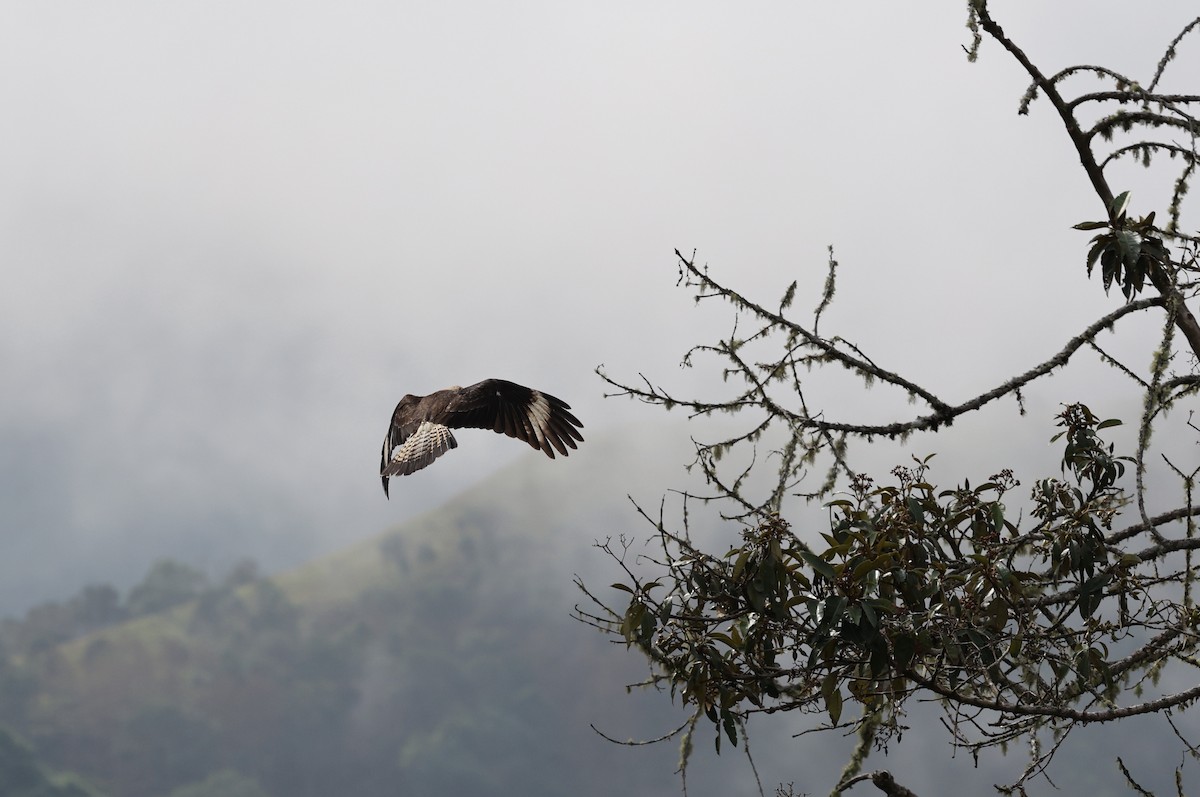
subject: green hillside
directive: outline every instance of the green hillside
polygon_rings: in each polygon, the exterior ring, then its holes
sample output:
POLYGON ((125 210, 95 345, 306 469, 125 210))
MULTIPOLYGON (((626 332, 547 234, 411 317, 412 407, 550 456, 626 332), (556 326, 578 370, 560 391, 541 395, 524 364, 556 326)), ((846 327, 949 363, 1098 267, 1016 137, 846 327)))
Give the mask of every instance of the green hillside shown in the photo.
MULTIPOLYGON (((562 464, 527 457, 444 507, 378 537, 276 578, 246 576, 200 590, 192 600, 51 644, 9 628, 11 639, 27 639, 3 660, 0 709, 50 766, 83 775, 111 795, 126 797, 192 797, 230 794, 290 796, 430 794, 647 794, 676 789, 673 745, 638 754, 603 741, 588 727, 591 722, 620 735, 659 733, 676 717, 665 700, 619 699, 623 685, 643 676, 636 659, 568 617, 576 596, 570 577, 582 568, 601 564, 592 540, 638 527, 625 497, 588 471, 605 461, 604 444, 590 447, 562 464)), ((185 566, 165 567, 136 596, 147 606, 165 605, 194 579, 185 566)), ((394 501, 420 485, 414 480, 393 487, 394 501)), ((636 468, 624 473, 636 485, 636 468)))
POLYGON ((102 795, 76 776, 54 772, 39 762, 30 746, 8 731, 0 730, 0 793, 8 797, 102 797, 102 795))

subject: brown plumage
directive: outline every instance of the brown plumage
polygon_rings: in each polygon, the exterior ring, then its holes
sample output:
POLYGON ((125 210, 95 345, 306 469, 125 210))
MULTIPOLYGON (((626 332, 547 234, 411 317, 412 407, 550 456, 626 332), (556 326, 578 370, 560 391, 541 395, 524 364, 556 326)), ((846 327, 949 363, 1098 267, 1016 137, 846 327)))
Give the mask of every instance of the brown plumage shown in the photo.
POLYGON ((423 396, 405 395, 396 406, 382 447, 380 473, 386 496, 390 477, 407 475, 430 465, 436 458, 458 445, 450 429, 459 428, 476 428, 489 429, 523 441, 554 459, 555 450, 564 456, 584 440, 579 431, 583 424, 569 412, 570 406, 554 396, 503 380, 489 379, 467 387, 452 387, 423 396))

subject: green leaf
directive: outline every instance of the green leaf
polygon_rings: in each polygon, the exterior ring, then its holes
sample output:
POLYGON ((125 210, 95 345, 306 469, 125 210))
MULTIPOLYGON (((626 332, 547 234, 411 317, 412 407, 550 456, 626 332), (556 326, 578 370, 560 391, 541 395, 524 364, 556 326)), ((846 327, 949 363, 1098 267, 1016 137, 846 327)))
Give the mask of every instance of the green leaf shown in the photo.
POLYGON ((750 554, 749 549, 743 549, 736 560, 732 573, 732 579, 737 580, 742 572, 749 558, 750 554))
POLYGON ((1076 668, 1084 683, 1086 683, 1091 674, 1091 660, 1086 651, 1080 651, 1075 658, 1076 668))
POLYGON ((830 596, 824 600, 821 606, 821 618, 814 632, 814 636, 819 638, 826 634, 843 616, 848 600, 845 596, 830 596))
POLYGON ((906 505, 913 520, 920 526, 925 526, 925 517, 923 509, 918 501, 912 496, 906 497, 906 505))
POLYGON ((656 621, 653 613, 646 611, 643 615, 640 625, 638 639, 644 644, 649 645, 656 627, 656 621))
POLYGON ((1104 290, 1107 294, 1116 276, 1120 264, 1115 247, 1106 247, 1103 252, 1100 259, 1102 267, 1102 277, 1104 290))
POLYGON ((867 603, 860 604, 863 617, 869 627, 873 630, 878 629, 879 623, 875 610, 867 603))
POLYGON ((881 569, 893 558, 890 554, 886 554, 870 559, 866 559, 858 563, 854 568, 852 572, 852 578, 857 581, 860 580, 870 573, 881 569))
POLYGON ((727 711, 723 711, 723 726, 732 744, 737 745, 737 732, 733 714, 727 711))
POLYGON ((831 724, 837 725, 842 711, 842 701, 837 676, 831 673, 822 680, 821 689, 827 711, 830 717, 831 724))
POLYGON ((1095 264, 1102 253, 1106 248, 1108 243, 1107 236, 1097 236, 1092 240, 1096 241, 1090 249, 1087 258, 1087 273, 1090 278, 1095 264))
MULTIPOLYGON (((710 639, 720 642, 731 648, 738 648, 739 646, 736 640, 731 635, 719 632, 714 632, 708 635, 710 639)), ((732 630, 736 634, 736 628, 732 630)))
POLYGON ((646 605, 640 602, 635 602, 630 605, 622 622, 621 631, 627 642, 632 643, 636 638, 636 631, 640 630, 643 619, 646 615, 646 605))
POLYGON ((617 589, 634 595, 634 590, 626 585, 619 583, 614 583, 609 586, 615 589, 617 589))
POLYGON ((1123 262, 1127 268, 1131 267, 1136 264, 1140 256, 1141 250, 1141 237, 1135 232, 1128 230, 1118 230, 1116 234, 1116 242, 1123 262))
POLYGON ((1089 222, 1083 222, 1073 225, 1073 229, 1086 231, 1109 228, 1108 222, 1094 221, 1089 222))
POLYGON ((830 582, 836 581, 836 573, 832 566, 811 551, 803 550, 800 553, 802 558, 820 575, 830 582))
POLYGON ((1089 578, 1080 585, 1079 610, 1080 616, 1085 619, 1091 616, 1099 606, 1103 597, 1103 589, 1111 580, 1113 575, 1109 572, 1104 572, 1089 578))
POLYGON ((1126 191, 1115 197, 1110 208, 1110 215, 1115 221, 1123 218, 1127 210, 1132 192, 1126 191))

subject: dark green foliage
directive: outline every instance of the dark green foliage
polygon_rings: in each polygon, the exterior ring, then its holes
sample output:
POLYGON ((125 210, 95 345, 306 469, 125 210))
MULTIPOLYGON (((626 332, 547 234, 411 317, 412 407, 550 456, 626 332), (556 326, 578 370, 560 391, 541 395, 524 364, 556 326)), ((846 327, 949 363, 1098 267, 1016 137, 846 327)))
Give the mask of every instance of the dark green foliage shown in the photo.
POLYGON ((31 608, 22 622, 6 618, 0 626, 0 645, 10 653, 37 653, 106 626, 124 621, 128 616, 128 611, 121 603, 118 591, 109 585, 89 585, 72 598, 63 603, 47 602, 31 608))
POLYGON ((168 797, 272 797, 258 783, 255 779, 247 777, 233 770, 224 769, 210 775, 201 781, 177 788, 171 791, 168 797))
POLYGON ((124 621, 128 615, 126 608, 122 606, 118 591, 110 585, 92 585, 85 588, 68 603, 76 626, 77 633, 87 633, 103 627, 124 621))
POLYGON ((162 611, 194 599, 200 595, 206 585, 207 579, 202 572, 179 562, 171 560, 162 560, 155 564, 142 582, 131 590, 128 600, 128 612, 134 617, 162 611))
MULTIPOLYGON (((1126 497, 1117 484, 1128 458, 1115 456, 1099 432, 1118 423, 1098 420, 1084 405, 1073 404, 1059 415, 1062 469, 1072 480, 1043 479, 1033 489, 1035 526, 1023 531, 1007 518, 1004 497, 1020 483, 1006 470, 982 484, 939 491, 928 479, 928 459, 892 471, 896 483, 878 487, 864 475, 852 480, 849 497, 829 501, 830 527, 817 547, 804 544, 779 515, 767 514, 743 531, 743 542, 720 557, 702 552, 686 537, 658 528, 667 556, 660 571, 611 585, 630 596, 627 605, 613 609, 607 627, 653 660, 673 695, 713 724, 717 750, 723 735, 736 744, 738 724, 751 712, 795 709, 824 712, 829 726, 870 724, 874 734, 900 734, 907 698, 922 689, 944 697, 967 695, 979 706, 1036 706, 1062 711, 1097 698, 1112 700, 1144 667, 1109 650, 1117 627, 1094 616, 1117 617, 1130 600, 1140 600, 1157 573, 1134 558, 1113 559, 1107 534, 1126 497), (844 710, 847 699, 859 705, 853 713, 844 710)), ((994 723, 993 737, 1015 738, 1047 718, 1017 714, 1012 720, 994 723)), ((1112 718, 1096 709, 1095 719, 1112 718)))
POLYGON ((31 748, 8 731, 0 729, 0 793, 6 797, 103 797, 100 793, 76 777, 51 772, 39 762, 31 748))
POLYGON ((1127 208, 1130 196, 1128 191, 1116 197, 1110 210, 1111 220, 1107 222, 1085 222, 1075 225, 1076 230, 1107 230, 1094 236, 1087 257, 1087 271, 1089 278, 1098 262, 1101 267, 1101 278, 1106 294, 1114 283, 1119 285, 1127 301, 1131 301, 1141 293, 1147 280, 1165 282, 1171 265, 1171 254, 1163 240, 1162 234, 1154 226, 1154 213, 1136 220, 1127 219, 1127 208))
MULTIPOLYGON (((172 705, 154 703, 136 709, 132 716, 115 728, 109 752, 114 768, 121 770, 120 792, 126 794, 163 794, 180 781, 192 781, 203 777, 210 769, 218 743, 219 729, 207 718, 172 705)), ((43 738, 41 742, 52 756, 53 740, 43 738)))
MULTIPOLYGON (((510 483, 478 500, 482 508, 459 509, 299 573, 269 580, 246 566, 200 590, 194 600, 34 652, 26 648, 0 657, 0 704, 24 707, 10 716, 49 765, 82 773, 121 797, 186 797, 246 789, 249 795, 392 797, 398 794, 577 794, 628 793, 638 768, 607 772, 604 754, 619 754, 587 727, 598 718, 577 696, 620 684, 595 654, 612 649, 596 636, 583 635, 567 614, 569 580, 563 575, 556 590, 547 565, 564 525, 510 483), (524 495, 505 510, 502 497, 524 495)), ((670 709, 664 705, 653 712, 659 724, 670 709)))

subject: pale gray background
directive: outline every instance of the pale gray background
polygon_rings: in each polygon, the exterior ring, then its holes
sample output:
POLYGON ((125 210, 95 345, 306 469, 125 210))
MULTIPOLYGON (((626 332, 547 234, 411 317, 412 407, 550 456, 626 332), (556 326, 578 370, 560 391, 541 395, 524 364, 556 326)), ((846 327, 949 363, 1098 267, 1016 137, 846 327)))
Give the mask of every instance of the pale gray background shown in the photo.
MULTIPOLYGON (((968 65, 961 46, 969 43, 964 3, 553 3, 11 2, 0 5, 0 368, 0 608, 12 612, 94 581, 130 582, 167 554, 216 570, 246 555, 274 570, 299 563, 427 510, 528 450, 484 433, 466 434, 452 460, 380 494, 376 450, 398 396, 499 375, 542 388, 571 402, 591 436, 661 419, 654 409, 602 398, 596 364, 629 378, 641 370, 680 389, 715 384, 714 373, 677 369, 686 346, 728 331, 728 313, 677 291, 672 248, 695 249, 721 278, 770 304, 798 277, 800 310, 816 305, 830 242, 843 265, 840 294, 822 329, 853 338, 883 366, 900 369, 955 402, 1035 362, 1118 301, 1082 278, 1086 236, 1069 225, 1102 215, 1058 121, 1044 101, 1025 119, 1014 113, 1027 81, 1013 60, 988 40, 980 64, 968 65)), ((1162 49, 1196 10, 1192 2, 1158 2, 1135 23, 1126 3, 994 3, 995 17, 1044 69, 1097 61, 1148 81, 1162 49)), ((1031 417, 1011 431, 1012 407, 960 427, 979 437, 941 459, 992 468, 1030 444, 1044 445, 1055 408, 1111 372, 1086 368, 1029 392, 1031 417)), ((911 413, 897 397, 836 382, 823 394, 839 412, 873 404, 911 413)), ((1130 170, 1136 213, 1162 206, 1166 185, 1130 170)), ((1186 47, 1166 86, 1193 89, 1200 47, 1186 47)), ((1147 363, 1158 319, 1115 348, 1147 363)), ((1137 404, 1091 390, 1098 413, 1131 415, 1137 404)), ((613 496, 656 485, 629 485, 614 471, 613 496)))

